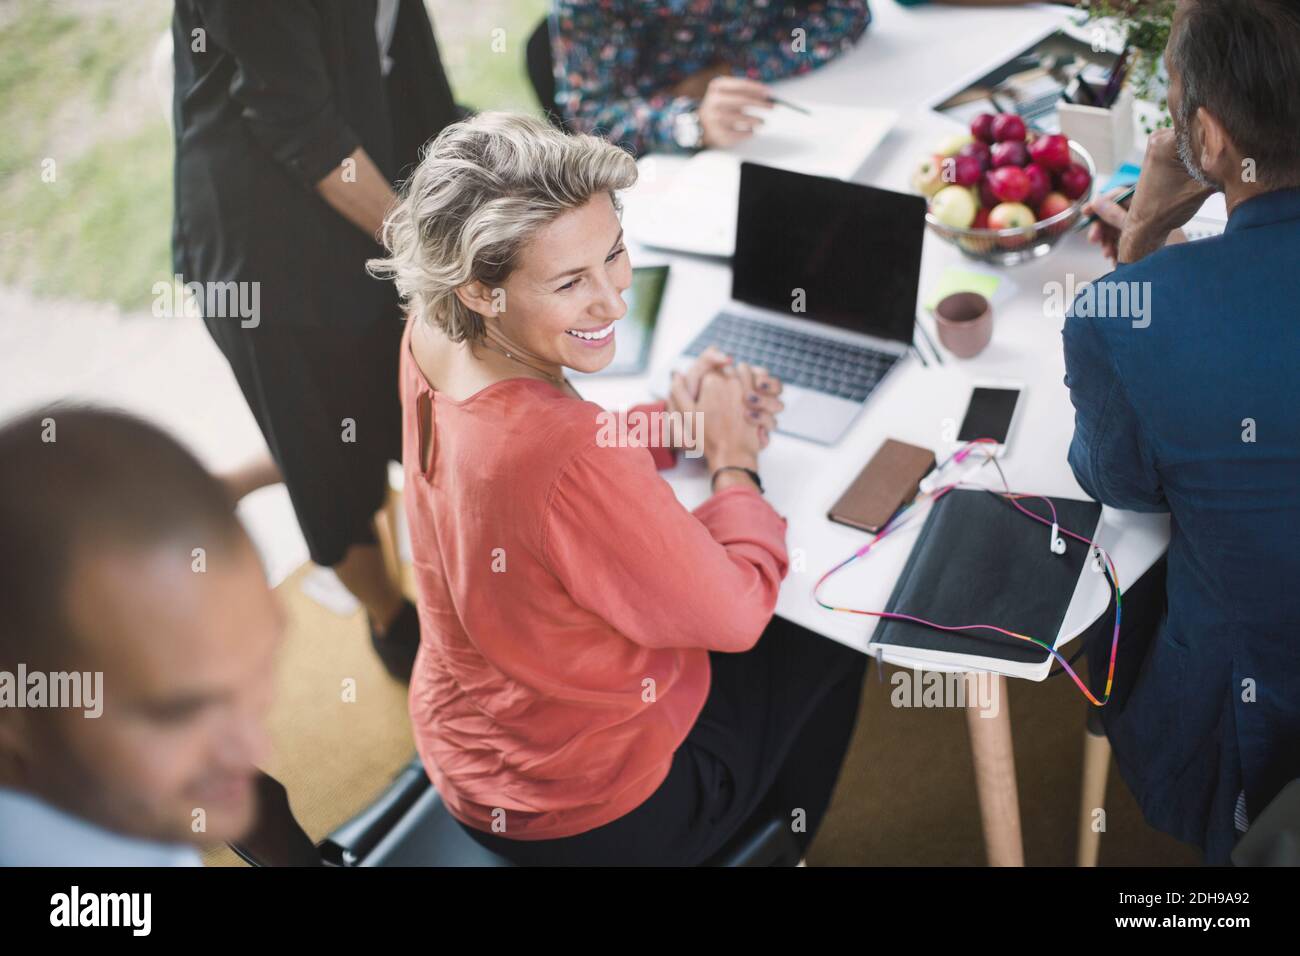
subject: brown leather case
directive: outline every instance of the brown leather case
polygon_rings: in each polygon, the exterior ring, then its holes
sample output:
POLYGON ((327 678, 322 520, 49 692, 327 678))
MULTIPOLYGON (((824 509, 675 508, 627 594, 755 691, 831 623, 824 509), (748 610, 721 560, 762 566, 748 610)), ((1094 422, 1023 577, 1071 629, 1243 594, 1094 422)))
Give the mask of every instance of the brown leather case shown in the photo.
POLYGON ((830 520, 876 534, 898 509, 915 497, 920 480, 936 465, 936 458, 931 450, 893 439, 887 439, 828 513, 830 520))

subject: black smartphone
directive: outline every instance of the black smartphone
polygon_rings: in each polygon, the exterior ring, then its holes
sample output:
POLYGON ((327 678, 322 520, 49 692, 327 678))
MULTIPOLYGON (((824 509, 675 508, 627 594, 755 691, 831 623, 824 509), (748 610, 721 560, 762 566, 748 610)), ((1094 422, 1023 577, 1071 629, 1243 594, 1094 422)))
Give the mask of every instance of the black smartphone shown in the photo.
POLYGON ((1019 383, 1004 382, 976 384, 971 399, 957 437, 958 444, 962 444, 980 439, 992 439, 997 445, 992 450, 993 455, 1001 455, 1006 451, 1021 407, 1024 389, 1019 383))

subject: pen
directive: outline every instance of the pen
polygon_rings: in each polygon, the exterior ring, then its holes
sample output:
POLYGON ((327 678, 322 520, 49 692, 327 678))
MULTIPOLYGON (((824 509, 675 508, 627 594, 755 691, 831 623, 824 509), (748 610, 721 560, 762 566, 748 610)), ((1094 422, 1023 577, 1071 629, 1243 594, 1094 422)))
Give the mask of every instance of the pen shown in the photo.
MULTIPOLYGON (((1116 197, 1111 201, 1118 205, 1122 205, 1131 199, 1135 193, 1138 185, 1134 184, 1116 197)), ((1096 213, 1079 222, 1074 231, 1082 232, 1086 230, 1094 223, 1098 221, 1099 217, 1096 213)))
POLYGON ((1104 108, 1110 108, 1118 97, 1121 88, 1128 71, 1128 52, 1126 49, 1118 58, 1113 68, 1106 87, 1102 95, 1102 101, 1100 105, 1104 108))
MULTIPOLYGON (((1085 105, 1090 105, 1101 108, 1104 104, 1099 99, 1093 87, 1081 76, 1075 76, 1073 87, 1078 94, 1088 101, 1085 105)), ((1076 97, 1070 101, 1078 103, 1079 99, 1076 97)))
POLYGON ((920 321, 916 321, 915 325, 933 353, 937 363, 941 366, 944 364, 939 350, 930 335, 920 321))
POLYGON ((783 106, 806 115, 811 115, 811 111, 804 107, 798 105, 787 100, 773 96, 769 96, 768 101, 773 104, 783 106))

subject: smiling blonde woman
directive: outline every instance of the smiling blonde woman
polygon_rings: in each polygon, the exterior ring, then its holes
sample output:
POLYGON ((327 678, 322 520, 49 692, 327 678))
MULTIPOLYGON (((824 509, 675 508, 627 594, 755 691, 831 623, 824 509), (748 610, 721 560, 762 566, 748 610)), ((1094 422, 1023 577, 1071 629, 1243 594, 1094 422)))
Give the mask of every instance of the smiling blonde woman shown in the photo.
POLYGON ((631 270, 618 216, 617 192, 632 186, 637 172, 630 155, 593 136, 569 136, 531 117, 485 114, 446 129, 431 144, 384 228, 389 256, 371 267, 395 280, 411 311, 400 359, 407 503, 423 639, 409 687, 413 730, 424 765, 452 814, 480 843, 520 863, 693 864, 706 861, 761 808, 808 822, 795 839, 807 845, 830 797, 857 710, 865 657, 787 625, 769 625, 786 567, 785 525, 758 486, 758 459, 781 407, 779 381, 714 353, 674 380, 670 400, 633 411, 703 416, 700 446, 713 479, 714 495, 692 512, 683 507, 655 469, 673 466, 677 449, 600 438, 637 431, 601 429, 609 413, 577 396, 563 370, 598 371, 611 361, 631 270))

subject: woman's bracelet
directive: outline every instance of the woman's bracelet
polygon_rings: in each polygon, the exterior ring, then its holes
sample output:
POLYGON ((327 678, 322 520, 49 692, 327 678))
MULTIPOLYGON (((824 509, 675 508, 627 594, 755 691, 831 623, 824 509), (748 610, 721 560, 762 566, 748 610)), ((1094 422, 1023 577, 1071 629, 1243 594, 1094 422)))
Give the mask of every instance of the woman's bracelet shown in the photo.
POLYGON ((728 471, 739 471, 749 476, 761 494, 764 492, 763 486, 760 478, 757 472, 750 468, 739 466, 730 465, 728 466, 721 466, 714 471, 711 477, 711 490, 716 491, 716 479, 719 474, 728 471))

